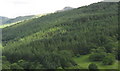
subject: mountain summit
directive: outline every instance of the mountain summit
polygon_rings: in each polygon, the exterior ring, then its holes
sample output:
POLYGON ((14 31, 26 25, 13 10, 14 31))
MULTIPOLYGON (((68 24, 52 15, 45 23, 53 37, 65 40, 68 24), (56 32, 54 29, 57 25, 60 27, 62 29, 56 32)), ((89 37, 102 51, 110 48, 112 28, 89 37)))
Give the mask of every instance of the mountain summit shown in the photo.
POLYGON ((72 10, 74 8, 67 6, 69 7, 64 7, 63 9, 64 11, 68 10, 72 10))
POLYGON ((68 6, 66 8, 65 6, 62 10, 58 10, 55 12, 61 12, 71 10, 75 8, 73 8, 68 6))

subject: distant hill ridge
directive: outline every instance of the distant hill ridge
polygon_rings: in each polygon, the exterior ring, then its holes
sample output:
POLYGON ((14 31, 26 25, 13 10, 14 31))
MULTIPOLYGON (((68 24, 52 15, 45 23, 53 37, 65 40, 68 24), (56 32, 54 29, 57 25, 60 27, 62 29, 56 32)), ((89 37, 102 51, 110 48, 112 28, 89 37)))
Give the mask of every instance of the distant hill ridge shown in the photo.
POLYGON ((8 24, 13 23, 24 20, 33 18, 35 15, 31 15, 27 16, 21 16, 14 18, 9 18, 0 16, 1 19, 0 20, 1 23, 4 24, 8 24))
POLYGON ((0 24, 1 24, 9 20, 9 18, 1 16, 0 17, 0 24))
MULTIPOLYGON (((29 15, 27 16, 19 16, 15 18, 10 18, 2 16, 0 16, 0 23, 3 24, 8 24, 17 22, 25 20, 34 18, 35 17, 39 17, 36 15, 29 15)), ((65 6, 62 10, 58 10, 55 12, 61 12, 71 10, 75 8, 73 8, 68 6, 66 8, 65 6)))

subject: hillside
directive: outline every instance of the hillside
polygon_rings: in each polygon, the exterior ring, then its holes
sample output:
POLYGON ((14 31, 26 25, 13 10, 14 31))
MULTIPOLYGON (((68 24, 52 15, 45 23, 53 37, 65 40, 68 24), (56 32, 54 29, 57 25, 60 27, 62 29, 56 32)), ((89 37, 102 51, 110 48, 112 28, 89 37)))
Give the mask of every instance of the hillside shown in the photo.
MULTIPOLYGON (((98 2, 100 3, 95 3, 90 5, 67 11, 49 14, 41 17, 23 21, 13 25, 3 28, 3 39, 2 37, 3 45, 3 69, 9 69, 7 68, 16 69, 52 69, 63 68, 63 69, 75 66, 79 64, 73 58, 79 57, 81 56, 90 54, 91 56, 89 60, 92 64, 92 61, 96 62, 97 61, 104 64, 106 60, 111 61, 111 63, 119 60, 118 53, 118 40, 119 42, 118 33, 118 4, 116 3, 108 3, 98 2), (100 60, 99 59, 99 58, 104 58, 100 60), (95 57, 98 56, 97 58, 95 57), (111 60, 108 59, 113 59, 111 60)), ((108 68, 112 68, 110 67, 108 66, 108 68)), ((115 66, 117 65, 112 65, 115 66)))

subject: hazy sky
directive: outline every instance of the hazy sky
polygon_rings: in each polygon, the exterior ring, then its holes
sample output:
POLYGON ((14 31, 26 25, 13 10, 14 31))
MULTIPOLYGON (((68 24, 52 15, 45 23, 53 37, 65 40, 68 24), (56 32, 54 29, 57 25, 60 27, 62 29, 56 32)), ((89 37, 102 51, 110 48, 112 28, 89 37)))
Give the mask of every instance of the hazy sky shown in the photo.
POLYGON ((38 14, 47 13, 53 12, 57 10, 59 10, 67 6, 73 7, 76 8, 81 6, 88 5, 92 3, 103 1, 104 0, 0 0, 0 10, 1 8, 0 12, 0 16, 4 16, 12 18, 14 17, 28 15, 38 14))

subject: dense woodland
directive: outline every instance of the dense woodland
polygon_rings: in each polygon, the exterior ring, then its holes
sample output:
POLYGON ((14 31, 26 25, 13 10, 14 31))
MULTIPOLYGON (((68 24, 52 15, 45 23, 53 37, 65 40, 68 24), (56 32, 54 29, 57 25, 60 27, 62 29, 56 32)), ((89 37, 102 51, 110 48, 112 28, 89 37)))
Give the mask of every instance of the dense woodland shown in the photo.
MULTIPOLYGON (((75 57, 80 57, 84 55, 88 55, 89 53, 89 61, 94 62, 100 62, 104 65, 112 65, 116 60, 120 60, 120 54, 117 52, 120 52, 118 48, 118 42, 120 38, 118 36, 118 3, 108 3, 98 2, 100 3, 96 3, 86 6, 85 6, 68 11, 53 13, 37 18, 32 19, 30 20, 26 20, 5 28, 3 28, 3 36, 2 40, 3 44, 3 57, 2 55, 3 63, 3 69, 66 69, 70 67, 76 66, 79 64, 72 59, 75 57)), ((94 67, 95 64, 90 64, 89 68, 94 67)))

